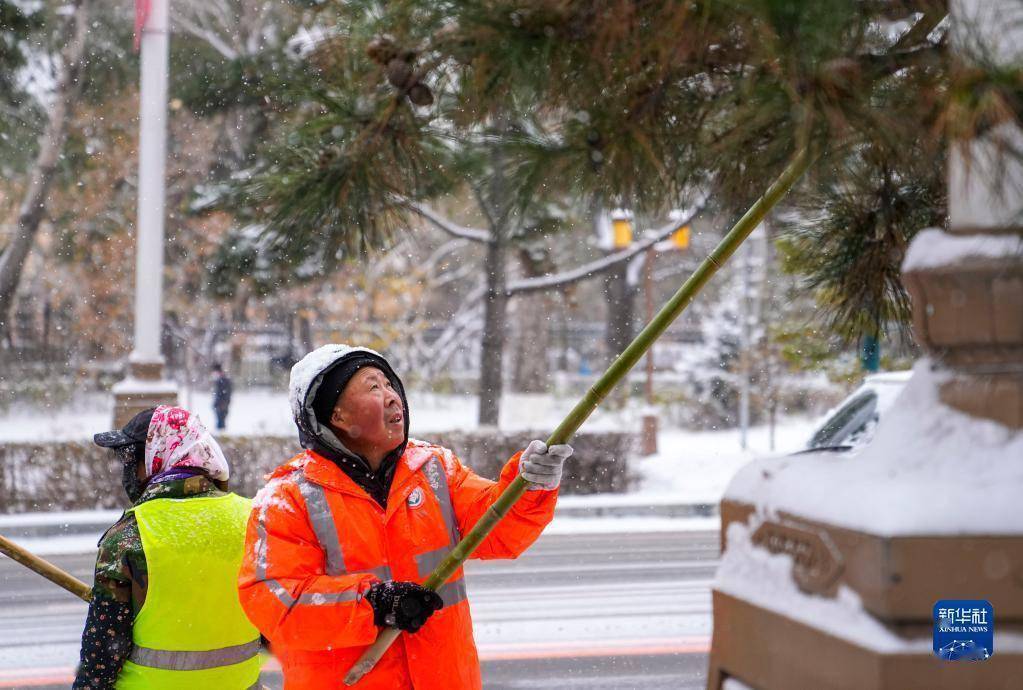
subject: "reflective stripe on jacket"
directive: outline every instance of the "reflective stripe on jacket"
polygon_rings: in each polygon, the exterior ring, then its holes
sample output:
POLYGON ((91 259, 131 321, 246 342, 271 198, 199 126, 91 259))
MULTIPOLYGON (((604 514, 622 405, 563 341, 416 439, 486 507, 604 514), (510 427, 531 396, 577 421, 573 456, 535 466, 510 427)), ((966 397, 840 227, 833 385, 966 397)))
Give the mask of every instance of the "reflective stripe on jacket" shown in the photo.
MULTIPOLYGON (((448 449, 410 440, 391 485, 386 512, 337 466, 310 450, 277 469, 255 500, 247 531, 245 557, 240 576, 240 599, 250 619, 270 641, 284 671, 286 690, 315 690, 341 687, 342 677, 377 635, 371 605, 363 597, 370 585, 384 579, 423 581, 518 474, 518 454, 507 462, 497 483, 481 478, 464 466, 448 449)), ((465 690, 481 688, 479 665, 473 637, 463 572, 460 568, 439 591, 445 604, 417 634, 403 634, 359 685, 360 690, 465 690)), ((528 491, 474 553, 475 558, 514 558, 530 546, 553 517, 557 491, 528 491)))
POLYGON ((229 690, 253 687, 259 677, 259 633, 242 612, 236 588, 236 576, 242 561, 245 524, 252 502, 233 493, 221 496, 180 499, 154 499, 133 507, 148 567, 148 588, 145 602, 135 619, 132 632, 134 648, 116 680, 118 690, 152 689, 229 690))

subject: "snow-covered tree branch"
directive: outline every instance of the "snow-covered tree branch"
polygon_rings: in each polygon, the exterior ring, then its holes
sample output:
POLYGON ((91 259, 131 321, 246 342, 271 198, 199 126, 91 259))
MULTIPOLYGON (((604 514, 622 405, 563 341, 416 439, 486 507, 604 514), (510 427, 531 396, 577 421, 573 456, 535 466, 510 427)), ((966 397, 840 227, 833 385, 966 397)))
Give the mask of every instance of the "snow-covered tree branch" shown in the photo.
POLYGON ((680 219, 672 221, 651 232, 639 242, 634 243, 631 247, 567 271, 552 275, 515 281, 508 284, 506 294, 510 296, 531 292, 553 289, 594 277, 632 259, 657 243, 666 239, 680 228, 690 223, 702 209, 704 205, 702 202, 689 211, 680 219))
POLYGON ((188 34, 205 42, 225 58, 231 60, 236 59, 238 56, 238 52, 229 46, 212 30, 208 26, 203 26, 197 21, 183 12, 174 12, 175 23, 188 34))
POLYGON ((410 200, 402 200, 402 205, 415 213, 439 229, 454 237, 482 243, 489 243, 492 239, 490 233, 484 230, 462 226, 442 216, 429 206, 410 200))

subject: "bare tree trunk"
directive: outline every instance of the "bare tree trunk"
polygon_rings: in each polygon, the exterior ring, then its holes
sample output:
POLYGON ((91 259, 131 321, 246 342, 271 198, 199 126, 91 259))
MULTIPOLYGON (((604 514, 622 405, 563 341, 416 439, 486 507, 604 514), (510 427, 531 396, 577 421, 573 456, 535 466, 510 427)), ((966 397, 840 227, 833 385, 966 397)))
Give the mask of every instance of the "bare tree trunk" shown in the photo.
POLYGON ((605 344, 608 363, 614 360, 633 339, 635 290, 629 283, 627 275, 629 264, 622 262, 604 275, 604 292, 608 310, 605 337, 605 344))
POLYGON ((8 318, 21 277, 24 265, 44 216, 48 192, 55 177, 69 122, 73 115, 74 108, 81 91, 81 72, 88 25, 88 12, 90 0, 75 0, 71 3, 74 9, 62 31, 64 48, 61 55, 60 75, 58 79, 47 125, 40 137, 40 150, 30 176, 29 183, 20 206, 12 240, 0 257, 0 333, 9 335, 8 318))
POLYGON ((515 340, 515 358, 512 382, 514 392, 525 393, 541 393, 547 390, 550 371, 547 357, 552 345, 550 329, 550 319, 556 308, 554 296, 547 293, 518 296, 514 310, 519 326, 515 340))
POLYGON ((505 292, 505 281, 506 259, 504 242, 498 238, 498 229, 494 228, 495 238, 488 247, 484 267, 487 279, 487 289, 484 314, 484 322, 481 346, 478 423, 484 426, 495 426, 499 423, 501 397, 503 392, 503 375, 504 343, 507 330, 507 309, 508 299, 505 292))
MULTIPOLYGON (((486 291, 483 332, 481 342, 478 424, 482 426, 497 426, 500 418, 500 407, 503 390, 503 370, 504 346, 507 330, 507 311, 508 301, 506 267, 507 263, 506 250, 509 235, 510 205, 507 201, 506 181, 504 175, 504 156, 500 148, 495 147, 492 152, 492 173, 489 204, 480 195, 480 204, 490 207, 483 209, 490 220, 490 238, 484 264, 486 291)), ((507 125, 500 122, 499 127, 507 125)))
POLYGON ((298 339, 300 346, 299 350, 303 354, 313 351, 313 338, 310 320, 304 315, 300 315, 298 323, 298 339))
MULTIPOLYGON (((554 291, 542 291, 517 297, 512 312, 515 316, 517 327, 513 327, 514 335, 514 363, 511 384, 515 392, 526 393, 539 393, 546 390, 549 376, 548 353, 551 347, 550 319, 555 309, 554 291)), ((526 249, 520 249, 518 254, 524 277, 530 278, 556 272, 546 252, 539 258, 526 249)))

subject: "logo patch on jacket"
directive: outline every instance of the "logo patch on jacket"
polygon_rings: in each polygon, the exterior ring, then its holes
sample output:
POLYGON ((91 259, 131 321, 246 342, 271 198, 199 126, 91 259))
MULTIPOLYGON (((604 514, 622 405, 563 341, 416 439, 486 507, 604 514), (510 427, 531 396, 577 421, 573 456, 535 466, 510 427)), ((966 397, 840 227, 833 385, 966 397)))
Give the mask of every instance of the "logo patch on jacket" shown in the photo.
POLYGON ((418 508, 424 502, 424 492, 419 486, 412 491, 407 500, 407 503, 410 508, 418 508))

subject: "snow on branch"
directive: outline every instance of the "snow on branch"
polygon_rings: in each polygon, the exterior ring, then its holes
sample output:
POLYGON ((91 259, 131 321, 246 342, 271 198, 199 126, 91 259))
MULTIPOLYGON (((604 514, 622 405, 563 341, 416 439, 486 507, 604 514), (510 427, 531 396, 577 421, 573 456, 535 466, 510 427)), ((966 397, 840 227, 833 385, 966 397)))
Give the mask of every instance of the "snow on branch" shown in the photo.
POLYGON ((406 208, 414 212, 441 230, 455 237, 482 243, 489 243, 492 239, 490 233, 484 230, 462 226, 442 216, 430 207, 408 199, 400 199, 399 203, 406 208))
POLYGON ((222 32, 226 33, 237 32, 238 28, 232 24, 223 25, 220 31, 216 25, 221 22, 210 11, 210 6, 219 8, 217 2, 188 2, 182 7, 172 4, 172 15, 174 23, 188 34, 206 43, 223 57, 232 60, 238 58, 238 51, 226 42, 222 36, 222 32))
POLYGON ((176 13, 175 19, 177 24, 188 34, 205 42, 223 57, 229 60, 237 59, 238 55, 237 52, 229 46, 215 33, 208 28, 201 26, 182 14, 176 13))
POLYGON ((682 214, 680 218, 650 232, 642 240, 623 250, 565 272, 547 276, 525 279, 509 283, 505 291, 508 296, 551 289, 588 279, 607 271, 622 263, 630 260, 659 242, 666 239, 679 229, 690 223, 705 205, 705 200, 701 200, 695 207, 682 214))

